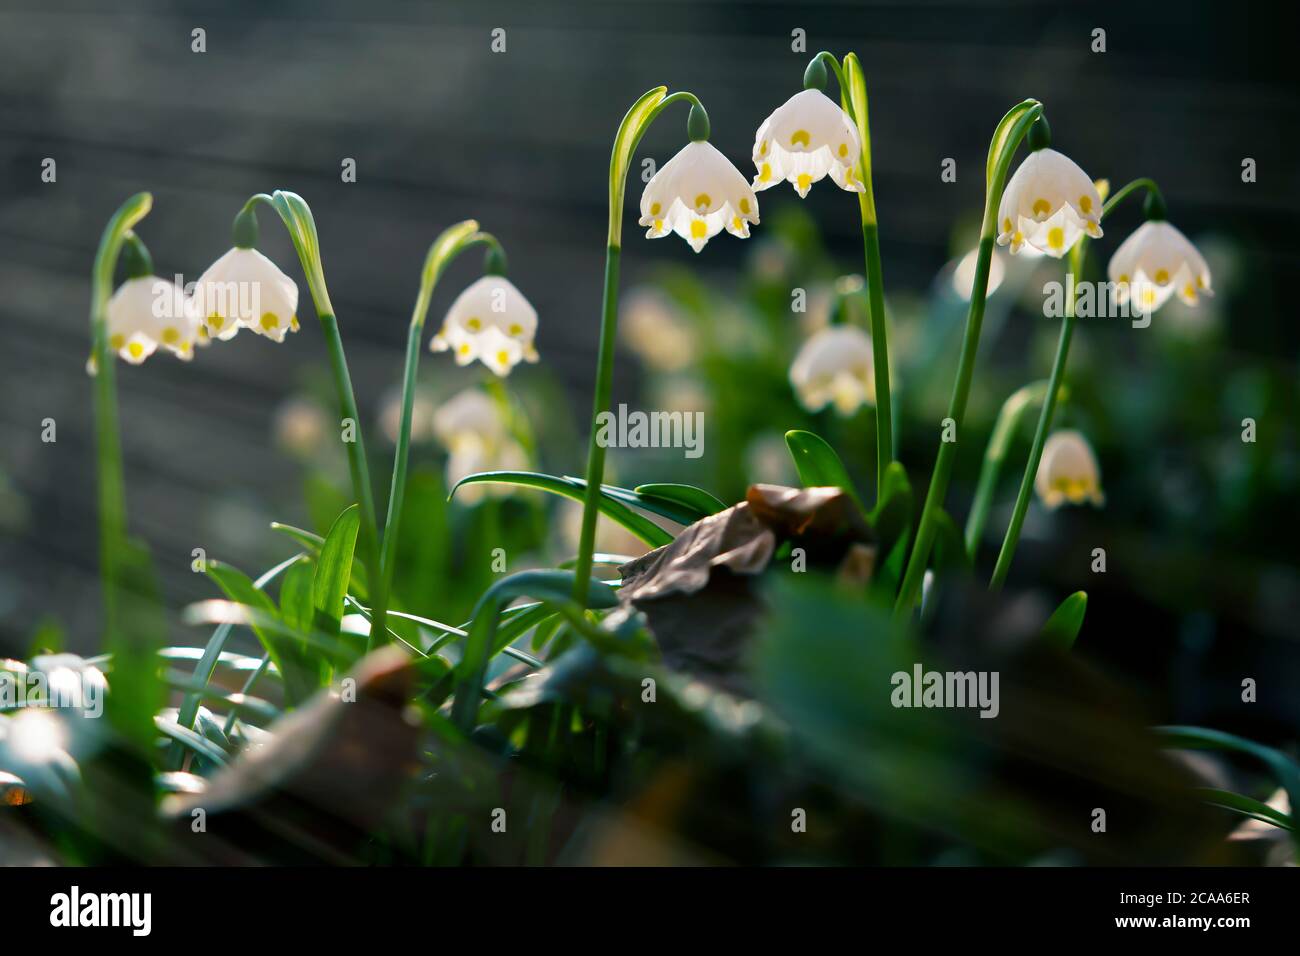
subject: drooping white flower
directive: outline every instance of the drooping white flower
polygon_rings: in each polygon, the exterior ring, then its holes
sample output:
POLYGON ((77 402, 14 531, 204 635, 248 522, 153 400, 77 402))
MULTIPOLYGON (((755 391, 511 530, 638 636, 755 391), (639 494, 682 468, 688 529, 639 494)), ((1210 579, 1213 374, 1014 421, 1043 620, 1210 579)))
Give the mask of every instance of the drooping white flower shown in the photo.
POLYGON ((196 284, 194 296, 209 337, 224 340, 232 338, 242 326, 278 342, 283 342, 286 332, 299 330, 297 315, 298 293, 297 284, 257 249, 235 247, 225 253, 202 274, 196 284))
POLYGON ((1145 311, 1153 312, 1175 294, 1189 305, 1197 305, 1200 295, 1213 295, 1210 274, 1205 259, 1181 231, 1165 220, 1148 220, 1124 240, 1111 258, 1108 268, 1108 277, 1115 286, 1117 300, 1122 304, 1135 296, 1138 303, 1145 311))
POLYGON ((674 232, 685 240, 698 254, 708 241, 724 229, 739 238, 749 237, 749 225, 759 223, 758 202, 755 193, 739 170, 719 151, 706 140, 689 142, 651 178, 641 196, 639 225, 647 227, 647 238, 660 238, 674 232))
POLYGON ((175 282, 155 276, 144 276, 126 280, 115 292, 108 302, 106 315, 109 348, 130 364, 141 364, 161 346, 185 360, 192 358, 194 347, 199 337, 199 321, 194 305, 175 282))
POLYGON ((875 405, 875 384, 872 347, 870 338, 858 327, 840 324, 823 328, 806 341, 799 351, 790 369, 790 381, 801 403, 808 411, 815 412, 832 403, 842 416, 852 415, 862 404, 875 405))
POLYGON ((820 89, 806 89, 793 96, 769 115, 757 130, 752 157, 757 173, 753 181, 753 189, 761 191, 784 181, 791 183, 801 197, 806 197, 812 185, 829 174, 836 184, 847 191, 862 192, 864 187, 855 169, 861 152, 859 136, 855 125, 842 108, 820 89))
POLYGON ((998 209, 998 245, 1010 245, 1011 254, 1018 254, 1025 244, 1055 258, 1062 258, 1083 234, 1096 238, 1102 235, 1100 224, 1102 201, 1094 183, 1080 167, 1066 156, 1048 147, 1033 151, 1007 182, 998 209))
POLYGON ((446 448, 452 449, 459 439, 467 435, 473 435, 484 441, 493 442, 505 437, 506 429, 496 402, 480 388, 468 388, 459 392, 441 405, 433 412, 432 429, 435 436, 446 448))
POLYGON ((1055 509, 1066 503, 1081 504, 1088 502, 1098 506, 1104 504, 1104 495, 1101 490, 1099 466, 1092 449, 1083 434, 1074 430, 1061 430, 1051 434, 1045 443, 1035 481, 1035 488, 1040 498, 1049 509, 1055 509))
POLYGON ((519 361, 535 362, 539 359, 534 343, 538 320, 536 311, 518 289, 503 275, 485 275, 464 290, 451 305, 440 331, 431 339, 430 348, 435 352, 451 350, 458 365, 466 365, 478 358, 499 376, 506 376, 519 361))

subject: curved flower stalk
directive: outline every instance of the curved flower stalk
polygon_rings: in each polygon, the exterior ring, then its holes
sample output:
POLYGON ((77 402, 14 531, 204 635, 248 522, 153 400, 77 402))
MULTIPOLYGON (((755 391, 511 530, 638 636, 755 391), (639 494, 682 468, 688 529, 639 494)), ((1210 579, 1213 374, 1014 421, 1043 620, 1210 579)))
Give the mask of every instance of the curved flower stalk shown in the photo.
MULTIPOLYGON (((1166 212, 1165 203, 1156 183, 1147 177, 1126 184, 1104 203, 1101 214, 1103 220, 1129 195, 1138 190, 1146 191, 1144 207, 1147 222, 1130 240, 1142 235, 1139 241, 1125 250, 1128 240, 1117 251, 1118 264, 1112 259, 1112 267, 1117 276, 1134 276, 1131 284, 1125 278, 1121 295, 1137 293, 1142 308, 1153 310, 1170 297, 1174 281, 1201 285, 1208 292, 1211 280, 1203 259, 1179 231, 1165 222, 1166 212), (1141 280, 1137 274, 1139 264, 1143 267, 1141 280), (1147 281, 1147 268, 1151 269, 1151 282, 1147 281), (1121 259, 1118 251, 1126 251, 1121 259)), ((1000 589, 1008 574, 1053 421, 1057 394, 1062 384, 1075 322, 1075 302, 1068 296, 1047 396, 1042 409, 1015 505, 990 583, 991 590, 1000 589)), ((1071 251, 1069 272, 1081 277, 1087 240, 1081 240, 1071 251)), ((1197 290, 1191 288, 1189 297, 1195 302, 1197 290)))
POLYGON ((123 582, 121 561, 127 549, 125 491, 115 386, 114 365, 111 360, 108 312, 114 272, 123 246, 132 230, 152 208, 152 194, 143 192, 130 197, 108 222, 102 235, 93 266, 90 318, 92 341, 91 363, 95 372, 94 394, 100 530, 100 565, 105 617, 106 646, 111 646, 119 633, 123 582))
POLYGON ((281 314, 290 304, 297 309, 297 287, 284 277, 293 287, 292 295, 278 277, 284 274, 254 249, 257 238, 256 206, 263 203, 273 208, 283 221, 298 255, 329 350, 331 367, 342 419, 353 422, 352 440, 345 443, 353 492, 360 507, 361 537, 367 566, 376 582, 371 599, 374 620, 386 621, 387 593, 381 572, 380 547, 375 508, 360 419, 336 317, 328 293, 320 254, 319 239, 310 207, 298 194, 278 189, 271 194, 253 194, 234 220, 234 249, 214 266, 226 262, 224 275, 241 275, 244 281, 258 284, 262 294, 271 296, 273 325, 264 308, 250 327, 278 341, 297 324, 295 317, 281 314))
POLYGON ((754 183, 757 190, 769 188, 782 180, 790 182, 801 197, 805 197, 813 184, 828 175, 841 189, 858 194, 863 237, 873 362, 873 400, 876 407, 877 454, 877 497, 883 493, 886 469, 893 460, 893 428, 887 321, 885 314, 879 234, 872 181, 868 103, 864 74, 856 53, 847 53, 842 64, 824 50, 813 57, 805 71, 804 90, 789 99, 765 120, 756 133, 753 157, 757 172, 754 183), (824 93, 828 77, 827 64, 834 71, 841 96, 838 105, 824 93))
POLYGON ((194 303, 175 282, 154 275, 152 262, 147 249, 136 235, 127 235, 123 248, 127 277, 107 303, 107 328, 109 348, 129 364, 141 364, 160 347, 187 361, 192 359, 194 348, 201 336, 201 327, 194 303))
MULTIPOLYGON (((1044 106, 1036 100, 1027 99, 1010 110, 998 124, 991 142, 986 163, 986 197, 974 278, 958 367, 947 415, 960 435, 971 384, 985 307, 992 255, 998 227, 997 215, 1008 170, 1017 148, 1031 126, 1042 116, 1044 106)), ((937 530, 936 523, 945 498, 955 460, 957 442, 941 440, 920 520, 914 545, 895 606, 895 618, 910 614, 916 604, 937 530)))
MULTIPOLYGON (((476 220, 466 220, 446 228, 432 243, 426 255, 416 300, 409 325, 399 425, 378 576, 382 583, 382 593, 387 596, 393 577, 409 459, 413 414, 422 336, 434 289, 446 269, 463 251, 478 246, 486 246, 488 251, 484 267, 489 274, 469 288, 486 290, 488 308, 480 320, 483 330, 471 329, 468 321, 477 315, 457 310, 463 299, 473 304, 478 302, 478 292, 467 300, 468 290, 455 301, 443 329, 429 346, 437 352, 439 340, 456 349, 457 360, 461 365, 460 345, 466 342, 452 332, 452 323, 472 337, 470 362, 481 354, 481 333, 489 330, 503 336, 495 323, 502 320, 511 345, 505 361, 489 366, 501 376, 520 358, 536 352, 531 342, 536 328, 536 313, 504 277, 505 255, 495 237, 480 230, 476 220), (509 312, 492 309, 496 289, 502 289, 501 302, 513 304, 509 312), (509 285, 517 300, 506 293, 501 284, 509 285)), ((507 349, 505 342, 489 342, 499 354, 507 349)))
POLYGON ((1097 506, 1104 504, 1104 495, 1101 489, 1100 471, 1095 454, 1083 434, 1075 430, 1062 430, 1053 433, 1046 442, 1035 480, 1035 490, 1047 508, 1054 510, 1067 503, 1076 505, 1090 503, 1097 506))
POLYGON ((622 240, 623 210, 627 178, 635 149, 648 128, 664 109, 677 102, 690 103, 687 126, 690 143, 652 177, 641 198, 641 224, 649 226, 648 238, 657 238, 675 232, 687 240, 697 252, 723 228, 743 239, 749 234, 749 225, 759 221, 757 199, 745 178, 707 142, 710 132, 709 119, 700 100, 689 92, 667 93, 667 87, 656 87, 643 94, 631 107, 620 124, 611 153, 609 184, 609 214, 600 339, 587 464, 583 517, 574 576, 575 599, 585 600, 591 576, 596 526, 606 450, 599 441, 598 416, 609 409, 618 318, 618 282, 622 240))

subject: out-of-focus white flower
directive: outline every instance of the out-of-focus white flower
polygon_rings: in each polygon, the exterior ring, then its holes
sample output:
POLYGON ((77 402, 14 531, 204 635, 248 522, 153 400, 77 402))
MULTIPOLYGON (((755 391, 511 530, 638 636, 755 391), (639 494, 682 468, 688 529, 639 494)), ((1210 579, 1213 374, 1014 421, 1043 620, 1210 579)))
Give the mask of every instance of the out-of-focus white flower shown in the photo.
MULTIPOLYGON (((452 488, 462 479, 476 473, 490 471, 520 471, 529 469, 528 456, 522 447, 512 438, 504 438, 494 441, 488 441, 477 435, 466 433, 458 437, 450 452, 446 468, 447 487, 452 488)), ((486 494, 495 497, 506 497, 518 490, 515 486, 500 484, 470 484, 458 491, 456 496, 463 504, 473 504, 482 500, 486 494)))
MULTIPOLYGON (((449 451, 446 472, 447 488, 454 487, 458 481, 476 472, 505 470, 512 471, 527 470, 530 465, 526 451, 510 433, 497 402, 478 388, 469 388, 458 393, 438 408, 433 415, 432 428, 435 436, 449 451)), ((517 490, 507 485, 468 485, 457 492, 456 498, 465 504, 476 504, 486 496, 505 497, 517 490)))
POLYGON ((534 343, 538 320, 536 311, 518 289, 503 275, 485 275, 464 290, 451 305, 440 331, 431 340, 430 349, 435 352, 451 350, 458 365, 467 365, 478 358, 499 376, 506 376, 519 361, 535 362, 539 359, 534 343))
MULTIPOLYGON (((952 271, 952 288, 964 300, 969 301, 974 282, 979 249, 973 249, 962 257, 952 271)), ((1002 284, 1005 274, 1005 266, 1001 254, 994 252, 991 257, 986 295, 991 296, 1002 284)))
POLYGON ((655 174, 646 186, 641 199, 639 224, 648 228, 647 238, 659 238, 675 232, 698 253, 709 240, 724 229, 741 238, 749 237, 749 225, 759 223, 758 202, 755 193, 739 170, 719 151, 707 141, 694 141, 687 144, 655 174))
POLYGON ((1151 220, 1146 222, 1125 239, 1113 255, 1108 266, 1108 277, 1115 285, 1118 302, 1125 303, 1133 296, 1145 311, 1155 311, 1175 294, 1188 305, 1197 305, 1200 295, 1212 295, 1211 278, 1206 261, 1190 241, 1176 227, 1164 220, 1151 220))
POLYGON ((303 457, 311 457, 325 447, 329 421, 325 411, 317 402, 301 397, 293 397, 282 403, 276 410, 273 417, 272 432, 277 445, 293 454, 303 457))
MULTIPOLYGON (((396 444, 399 436, 403 406, 403 392, 400 386, 390 389, 382 401, 379 416, 381 430, 389 443, 396 444)), ((435 410, 430 397, 417 390, 413 397, 411 417, 410 438, 412 442, 421 442, 432 435, 432 423, 435 410)))
POLYGON ((806 341, 799 351, 790 369, 790 381, 802 405, 809 411, 815 412, 832 403, 842 416, 852 415, 862 404, 875 405, 875 383, 871 340, 860 328, 847 325, 831 325, 819 331, 806 341))
POLYGON ((998 214, 999 232, 997 239, 998 245, 1009 245, 1012 254, 1017 254, 1026 244, 1054 258, 1062 258, 1083 234, 1096 238, 1102 235, 1100 224, 1102 202, 1095 184, 1079 166, 1066 156, 1050 148, 1045 147, 1032 152, 1010 178, 1003 193, 998 214))
POLYGON ((490 442, 505 438, 506 430, 497 402, 479 388, 468 388, 459 392, 433 411, 432 424, 433 435, 447 448, 453 448, 458 438, 468 434, 490 442))
POLYGON ((652 289, 640 288, 631 291, 624 299, 621 309, 620 332, 633 350, 651 367, 666 372, 679 371, 690 363, 694 350, 694 337, 691 330, 680 314, 662 294, 652 289))
POLYGON ((114 293, 107 305, 107 330, 110 349, 131 364, 141 364, 161 346, 185 360, 190 359, 199 336, 199 321, 193 304, 175 282, 155 276, 144 276, 126 280, 114 293))
POLYGON ((298 289, 296 283, 260 252, 253 248, 232 248, 209 267, 197 281, 193 296, 209 337, 224 340, 232 338, 242 325, 279 343, 289 331, 297 331, 299 327, 296 311, 298 303, 298 289))
POLYGON ((861 151, 857 129, 844 110, 821 90, 806 89, 793 96, 769 115, 757 130, 752 157, 758 172, 753 181, 753 189, 761 191, 784 181, 790 182, 801 197, 806 197, 812 185, 829 174, 837 185, 848 191, 863 192, 864 187, 855 170, 861 151))
POLYGON ((1081 504, 1088 502, 1098 506, 1104 504, 1104 495, 1101 489, 1099 467, 1092 449, 1082 434, 1074 430, 1061 430, 1051 434, 1045 443, 1035 481, 1035 488, 1040 498, 1049 509, 1055 509, 1066 503, 1081 504))

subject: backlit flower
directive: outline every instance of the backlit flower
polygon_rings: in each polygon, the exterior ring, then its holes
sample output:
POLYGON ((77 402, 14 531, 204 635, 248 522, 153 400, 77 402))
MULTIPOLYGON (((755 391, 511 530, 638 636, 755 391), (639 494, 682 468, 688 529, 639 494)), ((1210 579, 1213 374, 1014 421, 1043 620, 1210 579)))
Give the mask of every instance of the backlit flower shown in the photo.
POLYGON ((1088 502, 1099 506, 1104 503, 1104 495, 1101 490, 1099 466, 1090 445, 1080 432, 1073 430, 1061 430, 1051 434, 1046 441, 1036 476, 1035 487, 1040 498, 1048 508, 1054 509, 1066 503, 1081 504, 1088 502))
POLYGON ((1080 167, 1066 156, 1048 147, 1034 150, 1010 178, 1003 193, 998 214, 999 233, 997 239, 998 245, 1009 245, 1013 254, 1019 253, 1026 244, 1054 258, 1062 258, 1083 234, 1096 238, 1102 235, 1100 224, 1102 202, 1095 184, 1080 167))
POLYGON ((770 115, 757 130, 752 157, 757 173, 753 181, 753 189, 762 191, 783 181, 790 182, 801 197, 806 197, 812 185, 829 174, 837 185, 848 191, 861 192, 865 189, 855 170, 861 151, 857 129, 844 110, 819 89, 806 89, 793 96, 770 115))
POLYGON ((759 223, 758 202, 755 193, 739 170, 720 152, 706 140, 689 142, 651 178, 641 197, 639 225, 647 227, 647 238, 659 238, 675 232, 698 253, 709 240, 724 229, 739 238, 749 237, 749 225, 759 223))
POLYGON ((506 376, 519 361, 535 362, 539 359, 534 343, 537 326, 537 313, 520 291, 503 275, 485 275, 463 291, 452 304, 440 330, 429 343, 431 350, 437 352, 451 350, 458 365, 467 365, 477 358, 500 376, 506 376))
POLYGON ((298 330, 297 308, 298 290, 296 283, 258 250, 251 248, 232 248, 211 265, 199 278, 193 295, 209 337, 224 340, 232 338, 242 325, 277 342, 282 342, 287 332, 298 330))
POLYGON ((1183 233, 1165 220, 1149 220, 1123 241, 1111 258, 1108 268, 1108 277, 1115 285, 1117 301, 1125 303, 1133 296, 1145 312, 1155 311, 1175 294, 1188 305, 1196 305, 1201 295, 1212 295, 1210 274, 1205 260, 1183 233))
POLYGON ((790 369, 789 378, 801 404, 809 411, 815 412, 832 403, 842 416, 852 415, 862 404, 875 405, 875 387, 872 346, 869 338, 859 327, 840 324, 823 328, 806 341, 799 351, 790 369))
POLYGON ((130 364, 141 364, 161 346, 185 360, 192 358, 194 347, 199 335, 199 322, 193 304, 175 282, 154 276, 145 276, 126 280, 116 291, 107 304, 107 331, 110 349, 130 364))

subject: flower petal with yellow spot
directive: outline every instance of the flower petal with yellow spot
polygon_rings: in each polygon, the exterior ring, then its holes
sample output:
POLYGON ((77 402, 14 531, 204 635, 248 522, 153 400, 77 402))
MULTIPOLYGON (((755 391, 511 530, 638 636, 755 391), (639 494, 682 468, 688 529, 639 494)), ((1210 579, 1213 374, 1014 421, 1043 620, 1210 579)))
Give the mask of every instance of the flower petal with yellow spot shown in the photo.
POLYGON ((682 238, 698 253, 710 239, 724 230, 742 239, 749 235, 749 225, 759 223, 758 201, 754 191, 737 168, 720 152, 707 141, 690 142, 662 167, 645 187, 640 204, 640 225, 647 228, 647 238, 661 238, 673 232, 682 238))
POLYGON ((815 412, 833 403, 837 412, 846 417, 854 413, 863 405, 875 405, 875 384, 872 346, 869 337, 857 326, 831 325, 820 330, 807 340, 798 352, 789 372, 789 379, 801 404, 810 412, 815 412))
POLYGON ((1212 295, 1211 278, 1205 259, 1180 230, 1165 220, 1152 220, 1146 222, 1125 239, 1113 255, 1108 266, 1108 278, 1114 284, 1117 300, 1122 304, 1133 298, 1144 311, 1153 312, 1175 294, 1188 305, 1196 305, 1201 295, 1212 295))
POLYGON ((1064 504, 1078 504, 1091 503, 1097 506, 1103 505, 1105 499, 1100 484, 1100 473, 1098 463, 1091 447, 1082 433, 1074 430, 1060 430, 1050 435, 1045 443, 1035 479, 1035 490, 1046 507, 1053 510, 1064 504))
POLYGON ((856 171, 861 152, 860 141, 856 127, 842 108, 819 89, 806 89, 793 96, 769 115, 757 130, 752 156, 757 172, 752 184, 755 190, 761 191, 783 181, 791 183, 801 197, 806 197, 812 185, 829 175, 839 188, 853 192, 863 192, 864 187, 856 171))
POLYGON ((1011 254, 1018 254, 1026 245, 1055 258, 1062 258, 1084 234, 1097 239, 1103 234, 1100 225, 1102 202, 1095 184, 1079 166, 1066 156, 1050 148, 1042 148, 1031 153, 1007 182, 999 205, 997 243, 1010 246, 1011 254))
POLYGON ((257 249, 231 248, 200 276, 194 291, 194 301, 210 337, 225 340, 232 338, 242 326, 279 343, 295 325, 298 300, 298 285, 257 249))

